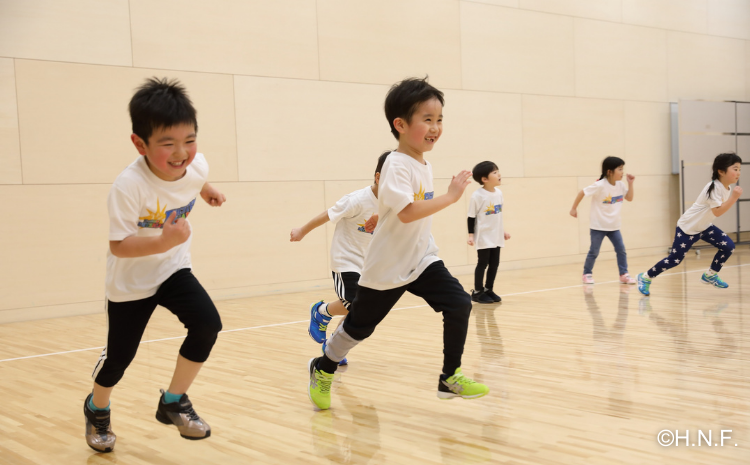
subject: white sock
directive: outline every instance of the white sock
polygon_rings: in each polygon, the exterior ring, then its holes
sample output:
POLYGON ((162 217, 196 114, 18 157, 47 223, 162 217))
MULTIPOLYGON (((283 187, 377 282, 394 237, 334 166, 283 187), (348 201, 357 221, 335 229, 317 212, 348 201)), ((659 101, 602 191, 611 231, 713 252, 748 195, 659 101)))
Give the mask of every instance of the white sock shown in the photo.
POLYGON ((318 311, 320 314, 328 318, 332 318, 332 315, 330 315, 327 309, 327 308, 329 304, 327 303, 323 303, 325 304, 320 305, 318 311))
POLYGON ((709 269, 706 274, 709 276, 713 276, 714 275, 718 273, 712 269, 709 269))

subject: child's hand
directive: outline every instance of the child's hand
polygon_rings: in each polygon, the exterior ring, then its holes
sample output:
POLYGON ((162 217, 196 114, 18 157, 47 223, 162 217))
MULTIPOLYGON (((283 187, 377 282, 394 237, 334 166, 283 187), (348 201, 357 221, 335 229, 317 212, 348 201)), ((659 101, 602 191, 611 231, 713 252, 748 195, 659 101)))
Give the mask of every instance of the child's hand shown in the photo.
POLYGON ((628 174, 627 174, 626 178, 628 183, 632 183, 634 181, 635 177, 634 175, 628 174))
POLYGON ((736 199, 739 199, 741 196, 743 192, 743 191, 742 187, 736 185, 732 191, 731 196, 736 199))
POLYGON ((290 242, 295 242, 300 241, 304 238, 306 234, 303 230, 302 228, 295 228, 291 230, 290 237, 290 242))
POLYGON ((574 208, 572 210, 571 208, 570 214, 572 217, 577 218, 577 210, 578 209, 574 208))
POLYGON ((509 233, 505 232, 504 234, 504 238, 505 240, 509 240, 511 237, 511 235, 509 233))
POLYGON ((378 219, 378 215, 379 214, 375 213, 364 223, 365 232, 372 233, 374 230, 377 225, 378 219))
POLYGON ((190 236, 191 232, 189 224, 184 218, 179 218, 175 221, 176 212, 173 211, 165 221, 163 227, 161 238, 168 246, 168 250, 187 241, 190 236))
POLYGON ((461 197, 466 188, 471 182, 471 171, 463 170, 453 177, 448 189, 448 195, 452 198, 454 202, 457 202, 461 197))
POLYGON ((471 232, 468 236, 467 244, 471 246, 475 245, 474 244, 474 234, 471 234, 471 232))
POLYGON ((205 202, 212 206, 221 206, 226 200, 226 196, 219 191, 208 183, 206 183, 200 193, 201 196, 205 202))

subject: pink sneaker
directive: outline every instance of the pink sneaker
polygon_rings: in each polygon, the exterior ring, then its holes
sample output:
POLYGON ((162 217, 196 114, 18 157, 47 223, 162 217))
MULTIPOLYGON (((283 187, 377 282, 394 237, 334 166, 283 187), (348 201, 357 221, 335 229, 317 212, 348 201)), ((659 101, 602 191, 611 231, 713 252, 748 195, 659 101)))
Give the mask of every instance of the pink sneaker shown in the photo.
POLYGON ((593 274, 584 274, 582 277, 582 282, 585 284, 594 284, 593 274))
POLYGON ((633 278, 627 273, 620 276, 620 282, 624 284, 636 284, 636 280, 633 278))

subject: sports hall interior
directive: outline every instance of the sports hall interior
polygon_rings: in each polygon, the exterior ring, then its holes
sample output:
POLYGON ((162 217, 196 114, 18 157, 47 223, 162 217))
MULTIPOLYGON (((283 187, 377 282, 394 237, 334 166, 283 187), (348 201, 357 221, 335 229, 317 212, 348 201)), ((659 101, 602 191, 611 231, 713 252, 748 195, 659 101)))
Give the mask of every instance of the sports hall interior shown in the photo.
MULTIPOLYGON (((578 191, 598 178, 603 157, 618 156, 635 179, 635 199, 622 208, 622 232, 633 277, 667 254, 681 210, 680 177, 674 172, 670 104, 683 100, 750 101, 750 0, 106 0, 0 0, 0 275, 0 464, 329 464, 750 464, 750 248, 741 242, 720 275, 731 287, 721 290, 699 283, 714 253, 706 247, 654 281, 648 299, 633 286, 619 284, 612 246, 605 240, 594 271, 596 285, 582 286, 581 269, 589 246, 588 199, 582 202, 576 219, 568 213, 578 191), (491 388, 483 399, 441 401, 434 394, 442 356, 442 320, 422 300, 407 294, 368 340, 349 353, 350 366, 336 375, 332 409, 316 412, 306 395, 307 361, 321 350, 307 335, 310 302, 336 299, 328 263, 333 224, 313 231, 302 242, 290 243, 289 233, 351 191, 370 185, 378 154, 397 145, 382 111, 388 87, 403 78, 424 76, 445 94, 443 135, 427 158, 433 167, 436 195, 445 191, 453 175, 486 159, 497 163, 502 177, 504 227, 513 236, 503 248, 496 289, 503 303, 473 306, 463 361, 463 371, 491 388), (209 181, 228 197, 222 208, 211 208, 199 199, 191 215, 193 271, 219 307, 224 329, 189 395, 214 432, 210 439, 189 442, 153 418, 160 388, 166 388, 185 329, 162 307, 153 315, 135 360, 111 397, 118 449, 105 455, 85 446, 82 402, 91 389, 91 371, 106 341, 104 282, 108 232, 107 195, 114 178, 139 155, 133 147, 127 105, 134 89, 150 76, 180 79, 198 111, 198 148, 210 165, 209 181), (658 442, 663 429, 690 436, 666 447, 658 442), (712 445, 698 445, 699 431, 713 434, 712 445)), ((432 231, 444 264, 470 291, 477 251, 467 244, 466 213, 474 182, 460 201, 434 216, 432 231)))

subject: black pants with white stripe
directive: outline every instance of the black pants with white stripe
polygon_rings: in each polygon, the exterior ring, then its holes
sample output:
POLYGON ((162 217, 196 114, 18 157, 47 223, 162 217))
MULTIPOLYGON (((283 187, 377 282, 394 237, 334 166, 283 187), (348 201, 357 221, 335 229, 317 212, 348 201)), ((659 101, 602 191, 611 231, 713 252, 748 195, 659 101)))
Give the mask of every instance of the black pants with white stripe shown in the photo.
POLYGON ((334 287, 337 295, 346 309, 349 310, 352 302, 353 302, 359 287, 358 283, 360 278, 360 274, 355 272, 337 272, 333 271, 332 275, 334 283, 334 287))
POLYGON ((183 269, 176 272, 161 285, 154 296, 139 300, 123 302, 107 302, 107 316, 108 328, 107 343, 94 370, 92 377, 96 383, 104 387, 111 387, 117 384, 134 358, 147 324, 157 305, 165 307, 175 315, 188 331, 179 353, 185 358, 191 361, 201 363, 206 361, 222 327, 221 319, 216 308, 207 293, 189 269, 183 269))
POLYGON ((691 235, 687 234, 677 226, 673 244, 671 250, 670 255, 656 263, 647 273, 650 278, 654 278, 663 272, 676 266, 684 259, 685 255, 696 242, 701 239, 709 243, 719 249, 711 263, 710 268, 714 271, 718 273, 726 261, 732 254, 735 248, 734 242, 721 230, 712 224, 705 230, 698 234, 691 235))

